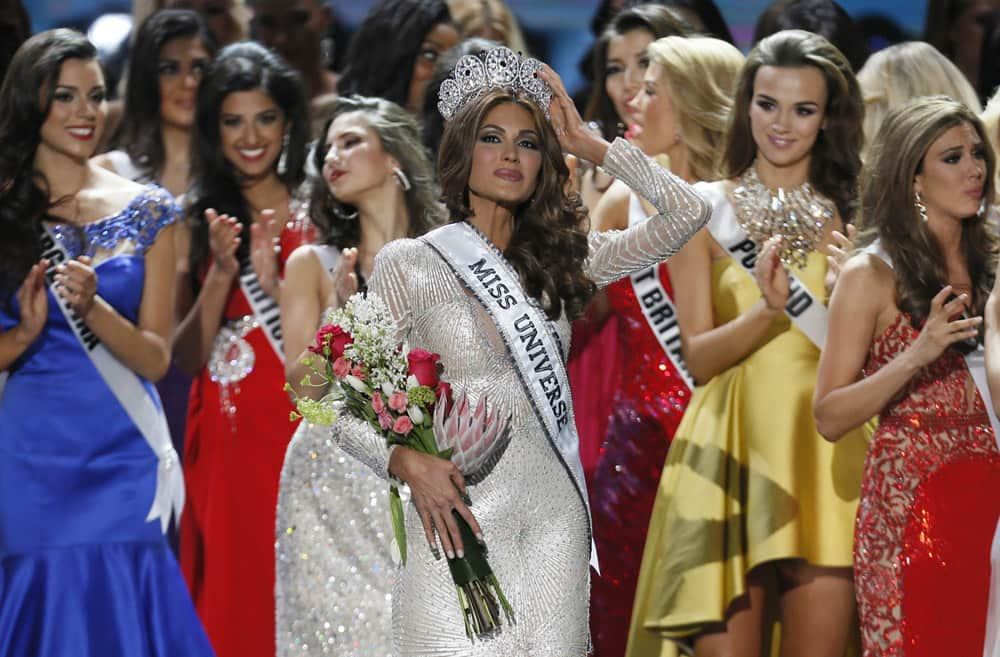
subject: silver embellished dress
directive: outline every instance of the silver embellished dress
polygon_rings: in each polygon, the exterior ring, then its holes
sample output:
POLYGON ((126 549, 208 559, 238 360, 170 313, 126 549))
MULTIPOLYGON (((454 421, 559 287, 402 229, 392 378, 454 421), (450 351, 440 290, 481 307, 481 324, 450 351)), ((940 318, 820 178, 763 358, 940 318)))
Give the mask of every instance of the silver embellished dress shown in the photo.
MULTIPOLYGON (((536 416, 510 356, 488 313, 463 287, 448 266, 427 244, 418 240, 400 240, 389 244, 378 254, 369 289, 386 300, 398 324, 400 341, 441 354, 446 378, 456 391, 466 391, 474 403, 482 395, 512 410, 512 435, 505 453, 490 474, 477 485, 467 487, 472 510, 483 530, 491 565, 515 611, 516 622, 491 639, 471 643, 466 635, 455 591, 445 560, 435 560, 427 546, 416 508, 408 504, 405 517, 409 557, 405 567, 398 570, 393 595, 392 634, 394 655, 405 657, 499 656, 506 657, 579 657, 588 653, 588 637, 590 532, 588 512, 571 477, 536 416)), ((691 188, 620 138, 610 147, 603 167, 652 202, 660 214, 631 229, 589 234, 590 255, 584 268, 599 286, 668 258, 705 224, 710 208, 691 188)), ((346 451, 368 464, 381 477, 387 477, 388 452, 384 440, 360 420, 343 416, 333 427, 332 436, 346 451)), ((570 325, 564 317, 554 323, 566 358, 569 349, 570 325)))

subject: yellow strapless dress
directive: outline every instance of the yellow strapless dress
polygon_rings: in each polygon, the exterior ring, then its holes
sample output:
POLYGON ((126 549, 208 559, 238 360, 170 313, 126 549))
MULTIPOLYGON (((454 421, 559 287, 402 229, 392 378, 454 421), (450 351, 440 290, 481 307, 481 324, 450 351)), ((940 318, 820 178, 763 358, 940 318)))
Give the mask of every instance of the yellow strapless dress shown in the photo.
MULTIPOLYGON (((697 635, 706 624, 722 621, 731 602, 746 592, 745 575, 753 568, 769 561, 796 558, 821 566, 851 567, 853 527, 870 427, 856 430, 832 444, 817 433, 811 408, 820 350, 783 315, 775 319, 762 345, 748 357, 696 389, 667 456, 649 526, 628 641, 627 657, 664 657, 677 653, 672 639, 697 635)), ((761 299, 756 282, 731 258, 722 258, 712 264, 713 312, 717 327, 737 317, 761 299)), ((817 298, 823 298, 823 281, 827 268, 825 255, 810 253, 805 269, 792 270, 817 298)))

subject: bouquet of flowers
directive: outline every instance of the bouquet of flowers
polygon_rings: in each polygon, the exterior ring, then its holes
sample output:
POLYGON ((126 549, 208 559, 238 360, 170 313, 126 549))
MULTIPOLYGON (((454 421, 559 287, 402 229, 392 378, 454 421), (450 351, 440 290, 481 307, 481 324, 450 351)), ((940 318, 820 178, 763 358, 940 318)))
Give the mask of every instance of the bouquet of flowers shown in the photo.
MULTIPOLYGON (((354 294, 341 308, 331 313, 317 332, 304 363, 320 376, 318 382, 309 374, 301 383, 329 390, 320 400, 298 397, 292 419, 300 417, 313 424, 331 425, 342 411, 364 420, 391 445, 401 445, 417 451, 453 461, 469 482, 492 467, 509 439, 509 418, 490 409, 483 397, 474 408, 464 394, 453 400, 449 384, 440 379, 440 356, 422 349, 409 349, 395 341, 395 325, 384 302, 375 295, 354 294)), ((501 608, 510 622, 514 614, 486 558, 486 551, 463 518, 453 510, 464 543, 464 557, 449 559, 449 567, 455 584, 468 638, 488 636, 501 628, 501 608)), ((402 502, 397 485, 390 486, 390 507, 394 535, 404 565, 407 554, 402 502)))

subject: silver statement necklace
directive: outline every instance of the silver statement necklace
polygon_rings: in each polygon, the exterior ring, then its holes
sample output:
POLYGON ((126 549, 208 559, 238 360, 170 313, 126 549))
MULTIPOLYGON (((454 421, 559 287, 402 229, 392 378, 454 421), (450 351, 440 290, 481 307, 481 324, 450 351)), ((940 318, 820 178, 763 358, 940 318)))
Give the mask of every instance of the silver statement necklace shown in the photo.
POLYGON ((750 165, 739 178, 739 183, 733 192, 734 212, 738 221, 749 237, 759 245, 774 235, 779 235, 785 239, 785 246, 779 255, 781 260, 786 266, 795 265, 800 268, 805 268, 808 255, 822 237, 826 225, 834 216, 835 205, 831 200, 814 190, 808 181, 788 190, 780 188, 774 192, 761 182, 756 172, 755 165, 750 165))

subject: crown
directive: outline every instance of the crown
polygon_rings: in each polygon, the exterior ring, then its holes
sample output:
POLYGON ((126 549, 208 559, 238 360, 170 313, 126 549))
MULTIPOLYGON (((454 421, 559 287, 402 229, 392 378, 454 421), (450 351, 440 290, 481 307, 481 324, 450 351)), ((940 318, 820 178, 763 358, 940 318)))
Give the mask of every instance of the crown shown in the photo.
POLYGON ((485 52, 485 56, 467 55, 460 59, 452 73, 441 85, 439 93, 438 110, 447 122, 467 103, 488 90, 499 88, 507 89, 515 93, 524 92, 540 107, 547 118, 549 117, 549 104, 554 93, 545 81, 535 75, 542 67, 542 63, 533 58, 524 58, 506 47, 500 46, 485 52))

